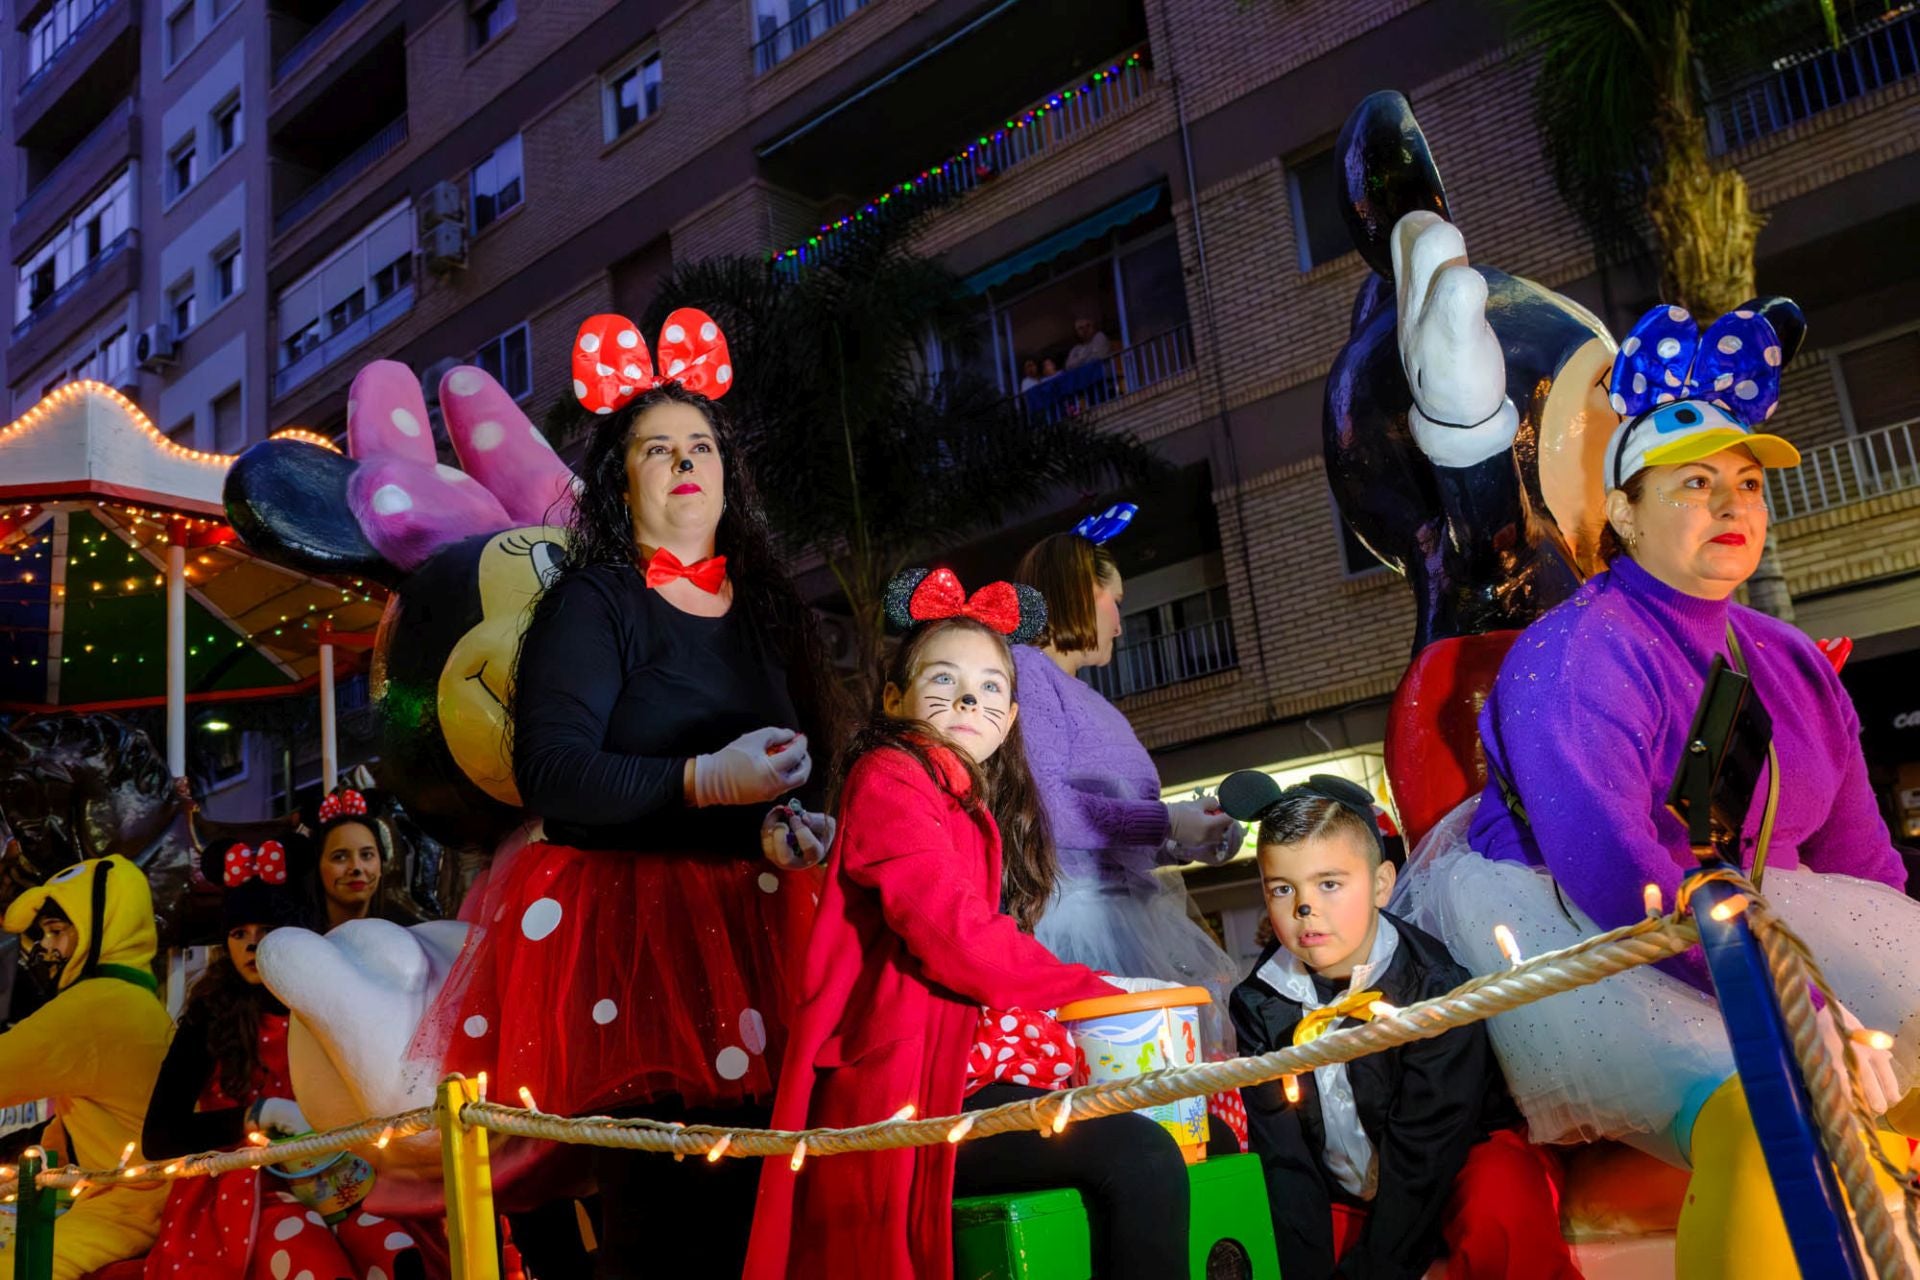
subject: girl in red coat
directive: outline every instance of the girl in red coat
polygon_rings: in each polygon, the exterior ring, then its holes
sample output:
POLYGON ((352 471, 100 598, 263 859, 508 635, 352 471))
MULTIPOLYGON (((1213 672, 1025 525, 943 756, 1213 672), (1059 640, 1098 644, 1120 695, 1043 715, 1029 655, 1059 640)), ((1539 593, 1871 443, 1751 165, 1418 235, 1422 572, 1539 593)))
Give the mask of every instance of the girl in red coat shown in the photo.
MULTIPOLYGON (((896 578, 887 597, 889 621, 910 631, 888 666, 879 715, 849 748, 838 798, 839 827, 793 1019, 773 1120, 777 1128, 848 1127, 883 1120, 911 1103, 920 1115, 952 1114, 1034 1097, 1069 1083, 1073 1046, 1045 1010, 1117 990, 1092 970, 1060 961, 1029 935, 1053 885, 1053 852, 1022 750, 1009 639, 1032 634, 1045 612, 1033 590, 998 582, 968 598, 951 572, 915 570, 896 578)), ((765 1162, 747 1268, 749 1280, 859 1275, 884 1280, 947 1280, 952 1274, 951 1214, 954 1196, 1064 1186, 1081 1189, 1092 1221, 1096 1272, 1106 1280, 1166 1280, 1188 1273, 1188 1179, 1172 1136, 1146 1117, 1125 1114, 1073 1123, 1057 1138, 1014 1132, 959 1144, 820 1157, 795 1174, 783 1160, 765 1162)))

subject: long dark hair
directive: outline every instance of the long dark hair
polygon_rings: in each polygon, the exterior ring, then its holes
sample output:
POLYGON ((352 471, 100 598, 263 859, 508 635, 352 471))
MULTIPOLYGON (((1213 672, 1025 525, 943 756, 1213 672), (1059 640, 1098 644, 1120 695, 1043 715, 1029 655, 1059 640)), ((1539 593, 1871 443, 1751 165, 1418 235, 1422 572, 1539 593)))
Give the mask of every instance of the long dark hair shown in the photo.
POLYGON ((665 404, 687 405, 701 414, 712 432, 723 464, 723 509, 715 534, 716 553, 726 557, 736 600, 754 634, 769 642, 786 667, 789 690, 815 757, 832 760, 837 752, 848 716, 843 688, 831 675, 831 665, 813 613, 801 598, 778 556, 757 488, 723 406, 670 381, 642 395, 595 426, 578 473, 581 484, 568 530, 568 548, 562 576, 594 565, 633 565, 637 554, 627 490, 626 457, 635 424, 647 411, 665 404))
POLYGON ((258 1049, 265 987, 248 983, 233 965, 224 937, 212 951, 209 966, 192 988, 184 1013, 191 1011, 199 1019, 214 1066, 214 1080, 228 1099, 242 1106, 249 1105, 261 1064, 258 1049))
MULTIPOLYGON (((1002 907, 1031 934, 1052 895, 1057 867, 1054 844, 1027 761, 1017 716, 997 752, 982 766, 963 750, 953 747, 951 754, 966 770, 972 785, 958 799, 969 813, 989 812, 1003 840, 1002 907)), ((870 720, 852 739, 839 761, 832 784, 833 807, 837 811, 842 785, 858 759, 875 749, 892 748, 913 757, 943 789, 953 793, 931 756, 931 749, 944 742, 938 731, 922 722, 888 716, 884 709, 885 687, 907 690, 924 650, 935 639, 954 630, 970 629, 991 637, 999 649, 1010 680, 1017 680, 1007 639, 972 619, 952 618, 918 627, 897 645, 887 665, 870 720)))

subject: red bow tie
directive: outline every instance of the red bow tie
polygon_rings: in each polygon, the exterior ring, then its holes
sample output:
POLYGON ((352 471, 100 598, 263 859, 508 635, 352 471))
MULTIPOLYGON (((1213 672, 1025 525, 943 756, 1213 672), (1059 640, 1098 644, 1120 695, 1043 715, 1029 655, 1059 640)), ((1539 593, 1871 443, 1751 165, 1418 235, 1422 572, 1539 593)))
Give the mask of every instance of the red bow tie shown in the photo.
POLYGON ((257 851, 243 844, 233 844, 224 856, 223 878, 226 888, 236 888, 248 880, 256 878, 269 885, 284 885, 288 877, 284 847, 279 841, 269 840, 261 845, 257 851))
POLYGON ((670 549, 658 548, 645 565, 645 580, 647 587, 656 589, 676 579, 686 579, 699 589, 709 594, 718 594, 726 580, 726 557, 715 556, 697 561, 691 565, 684 564, 670 549))

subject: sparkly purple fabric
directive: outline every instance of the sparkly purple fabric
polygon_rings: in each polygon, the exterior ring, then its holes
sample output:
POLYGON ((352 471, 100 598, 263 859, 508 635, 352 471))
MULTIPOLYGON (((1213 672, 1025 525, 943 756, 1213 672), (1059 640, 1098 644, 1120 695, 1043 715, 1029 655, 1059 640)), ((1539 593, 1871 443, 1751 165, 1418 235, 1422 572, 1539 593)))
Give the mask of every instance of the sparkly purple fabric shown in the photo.
POLYGON ((1020 724, 1032 773, 1059 852, 1062 871, 1074 879, 1099 875, 1104 862, 1131 870, 1152 870, 1168 833, 1168 819, 1155 766, 1124 715, 1090 686, 1064 673, 1036 647, 1014 646, 1020 724))
MULTIPOLYGON (((1847 874, 1903 889, 1906 877, 1868 783, 1856 711, 1831 665, 1807 636, 1792 626, 1742 606, 1704 600, 1673 590, 1624 557, 1522 633, 1507 657, 1480 721, 1489 761, 1502 770, 1520 794, 1531 828, 1513 819, 1492 783, 1484 792, 1469 834, 1470 846, 1485 856, 1547 867, 1570 900, 1604 929, 1642 918, 1644 885, 1658 883, 1668 904, 1693 860, 1682 825, 1663 806, 1712 658, 1727 652, 1726 628, 1731 621, 1758 696, 1771 717, 1783 780, 1767 865, 1847 874)), ((1764 771, 1743 832, 1741 859, 1749 866, 1764 804, 1764 771)), ((1697 949, 1670 966, 1677 975, 1706 988, 1704 962, 1697 949)))

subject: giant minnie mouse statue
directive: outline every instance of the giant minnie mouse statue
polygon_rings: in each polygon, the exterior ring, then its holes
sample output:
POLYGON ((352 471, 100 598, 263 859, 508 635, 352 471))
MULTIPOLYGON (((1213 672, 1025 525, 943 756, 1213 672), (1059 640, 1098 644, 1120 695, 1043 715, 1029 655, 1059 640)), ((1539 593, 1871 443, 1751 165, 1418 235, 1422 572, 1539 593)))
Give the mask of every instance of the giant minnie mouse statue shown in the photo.
MULTIPOLYGON (((1426 141, 1404 96, 1383 91, 1367 97, 1349 117, 1336 144, 1335 159, 1348 184, 1341 208, 1355 246, 1374 271, 1358 289, 1349 338, 1332 365, 1323 409, 1324 447, 1330 482, 1344 519, 1380 561, 1406 577, 1417 598, 1413 658, 1396 695, 1387 737, 1387 770, 1410 847, 1434 822, 1486 781, 1476 735, 1479 709, 1515 634, 1569 594, 1597 563, 1605 494, 1601 454, 1620 419, 1606 386, 1617 348, 1602 322, 1579 304, 1528 280, 1469 261, 1426 141)), ((1763 297, 1745 305, 1767 317, 1789 361, 1805 336, 1805 321, 1791 300, 1763 297)))

